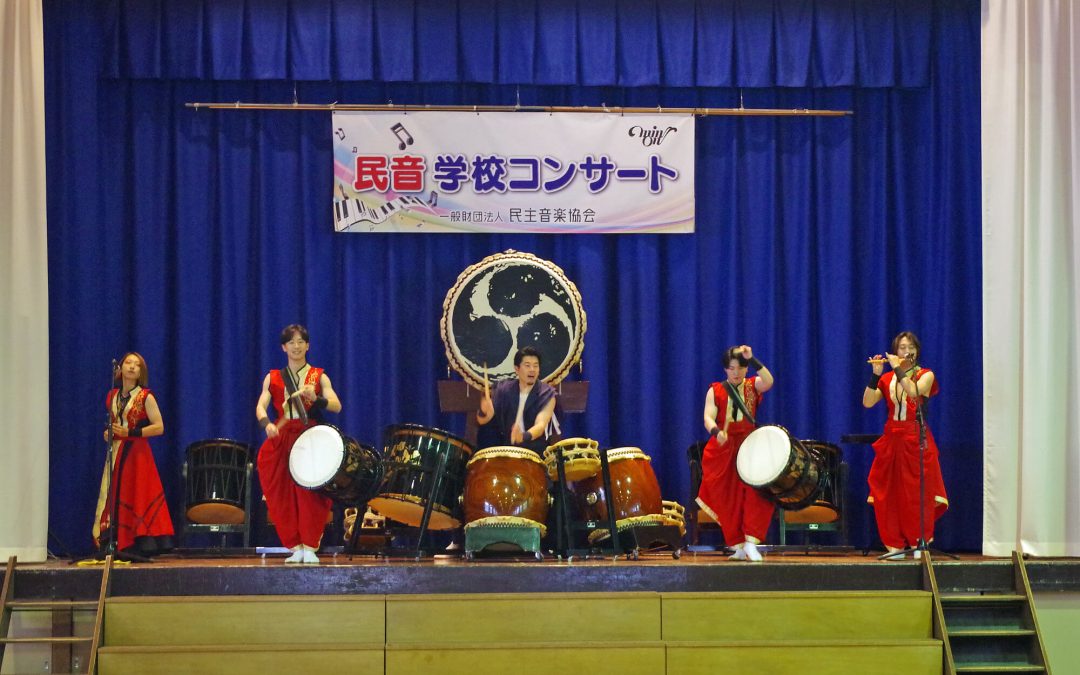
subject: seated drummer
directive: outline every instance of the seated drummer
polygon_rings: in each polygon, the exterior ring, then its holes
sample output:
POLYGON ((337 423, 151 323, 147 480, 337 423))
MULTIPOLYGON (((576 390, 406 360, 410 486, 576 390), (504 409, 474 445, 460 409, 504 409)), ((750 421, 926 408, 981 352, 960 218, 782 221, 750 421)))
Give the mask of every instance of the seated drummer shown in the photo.
POLYGON ((514 358, 516 378, 496 383, 492 392, 484 392, 476 418, 479 425, 485 425, 494 420, 500 444, 525 447, 541 454, 547 446, 559 440, 559 428, 555 414, 557 392, 552 386, 540 380, 541 356, 536 348, 528 346, 518 350, 514 358))
POLYGON ((281 347, 287 358, 287 367, 271 371, 265 377, 256 408, 256 416, 267 437, 259 451, 257 461, 260 481, 266 500, 268 512, 283 545, 294 552, 284 562, 318 564, 317 554, 332 502, 321 494, 299 487, 292 478, 289 467, 289 456, 295 440, 309 427, 320 419, 323 411, 338 412, 343 408, 323 369, 310 366, 306 358, 310 346, 308 331, 300 324, 291 324, 283 330, 280 337, 281 347), (272 403, 276 414, 273 423, 268 416, 267 406, 272 403))

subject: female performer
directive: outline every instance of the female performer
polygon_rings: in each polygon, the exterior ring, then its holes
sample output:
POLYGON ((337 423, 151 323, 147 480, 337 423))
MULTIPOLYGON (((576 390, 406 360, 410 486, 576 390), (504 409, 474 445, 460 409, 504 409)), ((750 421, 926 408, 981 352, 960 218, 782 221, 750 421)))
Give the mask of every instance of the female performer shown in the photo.
MULTIPOLYGON (((884 398, 887 402, 888 416, 882 436, 873 444, 875 455, 868 479, 870 491, 868 502, 873 504, 880 537, 890 553, 896 553, 907 547, 917 547, 920 536, 920 433, 917 412, 921 403, 925 414, 925 400, 939 392, 934 372, 919 365, 921 346, 917 337, 908 330, 895 336, 889 354, 871 357, 872 375, 863 393, 863 407, 871 408, 884 398), (887 360, 892 370, 882 375, 883 365, 887 360)), ((925 433, 925 448, 921 455, 925 482, 925 529, 922 536, 928 542, 933 540, 935 521, 949 508, 938 459, 938 450, 932 433, 926 424, 925 433)))
POLYGON ((147 438, 163 434, 164 426, 156 399, 147 387, 148 371, 145 360, 139 353, 131 352, 125 354, 114 377, 119 386, 108 393, 106 403, 110 417, 110 428, 104 432, 105 441, 112 441, 112 469, 110 477, 108 462, 104 468, 92 534, 99 549, 108 544, 110 536, 115 536, 115 549, 147 556, 169 551, 173 548, 174 529, 164 495, 162 485, 147 438))
POLYGON ((762 556, 755 546, 765 538, 773 513, 773 504, 740 479, 735 465, 741 443, 755 428, 754 418, 763 393, 773 387, 774 379, 768 369, 753 355, 751 347, 743 345, 729 348, 724 355, 726 382, 713 382, 706 396, 704 410, 704 426, 711 436, 702 455, 702 481, 696 501, 722 528, 727 546, 736 549, 730 559, 761 562, 762 556), (756 376, 746 377, 748 364, 756 369, 756 376))

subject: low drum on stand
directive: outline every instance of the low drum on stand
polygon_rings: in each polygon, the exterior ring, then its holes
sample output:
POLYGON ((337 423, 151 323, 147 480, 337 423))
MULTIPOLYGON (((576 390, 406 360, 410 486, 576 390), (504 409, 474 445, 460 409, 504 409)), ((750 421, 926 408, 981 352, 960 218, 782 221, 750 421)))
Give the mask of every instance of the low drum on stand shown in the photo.
POLYGON ((818 493, 824 467, 821 459, 800 441, 792 437, 783 427, 776 425, 768 425, 757 428, 747 436, 740 447, 736 461, 737 473, 745 483, 759 489, 765 496, 785 510, 796 511, 811 505, 818 493))
POLYGON ((558 466, 557 458, 558 450, 562 450, 565 477, 568 482, 575 482, 595 475, 600 471, 601 465, 598 441, 584 438, 569 438, 560 441, 546 448, 543 454, 544 461, 547 467, 548 476, 554 481, 558 480, 558 466))
POLYGON ((327 424, 319 424, 304 431, 295 441, 289 456, 289 469, 294 481, 303 488, 317 492, 347 506, 352 506, 366 502, 373 496, 381 476, 381 466, 374 449, 344 435, 334 426, 327 424))
POLYGON ((833 444, 814 440, 801 440, 802 444, 811 455, 817 458, 819 470, 818 491, 807 507, 785 514, 785 521, 790 524, 816 523, 820 524, 836 522, 841 517, 840 509, 842 494, 841 475, 842 453, 840 448, 833 444))
MULTIPOLYGON (((620 530, 636 525, 658 525, 667 524, 658 481, 652 468, 650 458, 638 447, 613 448, 607 452, 616 525, 620 530)), ((607 501, 601 473, 574 483, 572 490, 579 509, 586 520, 604 523, 608 520, 607 501)), ((607 529, 597 529, 589 535, 590 544, 609 536, 607 529)))
POLYGON ((546 534, 546 522, 549 506, 549 497, 544 463, 535 452, 523 447, 489 447, 476 453, 468 463, 466 480, 462 500, 466 532, 475 527, 532 527, 539 530, 542 537, 546 534))
POLYGON ((189 522, 199 524, 226 524, 239 525, 245 522, 244 501, 247 489, 247 467, 250 450, 248 445, 228 439, 214 439, 195 442, 189 445, 186 451, 186 476, 187 488, 186 515, 189 522))
POLYGON ((439 429, 412 424, 390 426, 385 430, 382 463, 384 476, 378 495, 369 502, 370 506, 381 514, 395 521, 415 526, 421 525, 423 513, 430 496, 432 509, 428 527, 437 530, 452 529, 461 525, 459 498, 463 491, 467 463, 474 450, 473 446, 460 437, 439 429), (431 494, 440 456, 445 456, 445 464, 438 490, 431 494))

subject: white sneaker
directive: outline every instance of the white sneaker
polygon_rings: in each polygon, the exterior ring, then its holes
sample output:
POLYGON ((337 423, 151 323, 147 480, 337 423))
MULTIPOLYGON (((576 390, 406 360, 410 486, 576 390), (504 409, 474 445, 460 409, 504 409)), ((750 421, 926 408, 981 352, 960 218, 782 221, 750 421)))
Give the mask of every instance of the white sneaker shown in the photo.
POLYGON ((736 548, 735 553, 729 556, 728 560, 737 561, 744 561, 747 559, 745 549, 741 547, 740 548, 736 548))
POLYGON ((302 562, 305 564, 319 564, 320 561, 316 554, 313 550, 304 549, 302 552, 302 562))
POLYGON ((286 558, 284 562, 287 564, 298 564, 304 562, 304 553, 303 549, 297 548, 290 556, 286 558))
POLYGON ((893 557, 884 558, 884 560, 889 561, 898 561, 903 560, 907 555, 900 553, 903 549, 886 546, 888 554, 900 554, 891 556, 893 557))
POLYGON ((746 560, 753 562, 763 562, 763 555, 758 550, 754 543, 747 541, 744 546, 744 549, 746 560))

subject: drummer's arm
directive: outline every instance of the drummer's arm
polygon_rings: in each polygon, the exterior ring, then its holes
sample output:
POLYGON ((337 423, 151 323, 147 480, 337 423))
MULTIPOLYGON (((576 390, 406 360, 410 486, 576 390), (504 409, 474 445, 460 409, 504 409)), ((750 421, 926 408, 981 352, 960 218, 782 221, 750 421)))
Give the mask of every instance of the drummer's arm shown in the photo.
POLYGON ((722 427, 718 425, 716 420, 719 413, 715 401, 711 386, 706 395, 704 411, 704 425, 706 430, 710 436, 717 436, 719 441, 722 445, 726 440, 726 435, 722 427))
POLYGON ((760 393, 767 391, 774 385, 774 378, 769 369, 762 364, 759 360, 754 359, 752 363, 756 365, 755 371, 756 371, 755 389, 760 393))
POLYGON ((492 400, 489 393, 484 393, 481 398, 479 407, 476 413, 476 420, 479 425, 484 425, 490 422, 494 416, 494 409, 492 400))
POLYGON ((155 398, 152 394, 148 394, 144 403, 149 425, 141 428, 140 436, 146 437, 161 436, 164 432, 164 426, 161 414, 155 398))
POLYGON ((342 405, 336 393, 333 388, 329 377, 324 373, 320 377, 321 397, 326 400, 326 404, 325 408, 328 412, 337 413, 342 410, 342 405))
POLYGON ((276 425, 270 421, 267 412, 267 407, 271 402, 271 395, 269 391, 270 375, 266 374, 261 393, 256 406, 256 418, 268 437, 271 438, 278 436, 278 430, 276 425))
POLYGON ((530 440, 534 440, 542 437, 550 422, 556 405, 556 400, 553 396, 544 407, 537 415, 532 426, 527 431, 530 440))

